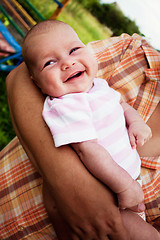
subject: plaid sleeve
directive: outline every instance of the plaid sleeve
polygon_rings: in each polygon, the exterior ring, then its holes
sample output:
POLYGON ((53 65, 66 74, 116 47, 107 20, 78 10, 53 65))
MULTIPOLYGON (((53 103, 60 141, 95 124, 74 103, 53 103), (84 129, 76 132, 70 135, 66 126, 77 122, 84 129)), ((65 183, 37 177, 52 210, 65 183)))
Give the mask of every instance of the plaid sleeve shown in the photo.
POLYGON ((159 82, 160 78, 160 53, 153 49, 142 37, 137 34, 130 36, 126 34, 123 34, 119 37, 115 37, 107 39, 100 41, 93 42, 88 44, 88 46, 91 50, 97 59, 99 66, 98 72, 97 76, 107 80, 108 84, 116 90, 120 92, 122 96, 124 101, 128 102, 131 105, 138 111, 145 121, 147 121, 153 112, 159 101, 160 97, 160 86, 159 82))

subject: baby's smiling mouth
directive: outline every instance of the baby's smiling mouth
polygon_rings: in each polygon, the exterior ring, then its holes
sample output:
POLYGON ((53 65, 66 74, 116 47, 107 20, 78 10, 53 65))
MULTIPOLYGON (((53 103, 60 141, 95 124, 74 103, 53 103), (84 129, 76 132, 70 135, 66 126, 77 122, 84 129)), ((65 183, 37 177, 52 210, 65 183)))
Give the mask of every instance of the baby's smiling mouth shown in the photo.
POLYGON ((74 78, 76 78, 80 76, 85 72, 83 71, 79 71, 81 72, 77 72, 73 74, 68 78, 67 79, 66 81, 70 80, 74 78))

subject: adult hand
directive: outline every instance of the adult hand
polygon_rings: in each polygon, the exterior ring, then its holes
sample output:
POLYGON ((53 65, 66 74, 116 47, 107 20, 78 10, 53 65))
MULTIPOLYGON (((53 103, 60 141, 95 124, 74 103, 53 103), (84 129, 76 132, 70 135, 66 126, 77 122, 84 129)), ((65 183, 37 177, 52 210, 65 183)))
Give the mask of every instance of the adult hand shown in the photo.
MULTIPOLYGON (((81 165, 77 162, 74 169, 70 170, 69 169, 70 173, 73 177, 70 183, 70 177, 63 182, 63 186, 58 186, 59 191, 53 193, 56 204, 55 214, 60 214, 60 215, 64 221, 65 227, 65 231, 67 231, 69 237, 63 238, 61 239, 72 240, 93 240, 91 239, 99 240, 103 240, 110 239, 117 240, 117 239, 121 240, 130 239, 124 227, 122 222, 121 217, 119 210, 116 205, 115 197, 114 197, 112 192, 108 189, 101 183, 85 170, 82 164, 81 165)), ((57 216, 55 216, 55 221, 57 221, 57 216)), ((62 225, 62 229, 59 231, 62 231, 63 227, 62 225)))

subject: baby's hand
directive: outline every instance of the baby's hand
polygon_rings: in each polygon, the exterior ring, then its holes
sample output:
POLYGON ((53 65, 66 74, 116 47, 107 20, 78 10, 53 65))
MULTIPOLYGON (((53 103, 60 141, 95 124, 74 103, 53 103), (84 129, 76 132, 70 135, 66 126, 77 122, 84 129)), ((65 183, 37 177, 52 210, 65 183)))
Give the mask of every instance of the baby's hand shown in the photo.
POLYGON ((137 181, 133 180, 132 182, 126 190, 117 194, 118 200, 118 204, 120 209, 132 208, 133 207, 138 205, 143 202, 144 198, 144 195, 142 189, 140 185, 137 181))
POLYGON ((136 121, 130 124, 128 130, 129 137, 132 148, 136 148, 138 146, 143 146, 145 142, 146 143, 152 136, 152 133, 150 128, 143 120, 141 121, 136 121))

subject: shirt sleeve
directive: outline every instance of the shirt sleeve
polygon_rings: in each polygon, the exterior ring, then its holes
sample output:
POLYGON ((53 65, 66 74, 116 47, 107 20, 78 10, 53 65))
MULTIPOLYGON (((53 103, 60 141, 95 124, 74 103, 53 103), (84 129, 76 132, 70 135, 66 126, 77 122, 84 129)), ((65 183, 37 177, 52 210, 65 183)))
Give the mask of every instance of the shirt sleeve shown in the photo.
POLYGON ((69 94, 59 98, 53 98, 47 97, 45 101, 42 115, 50 130, 52 134, 56 147, 72 143, 81 142, 89 140, 96 139, 97 137, 96 132, 94 126, 92 122, 92 112, 89 104, 87 100, 87 93, 77 93, 75 94, 69 94))

